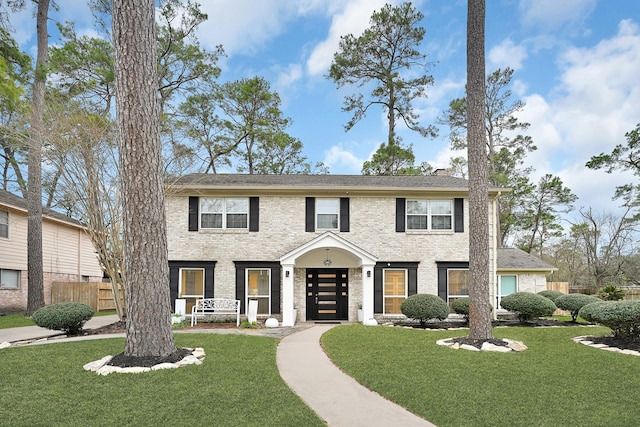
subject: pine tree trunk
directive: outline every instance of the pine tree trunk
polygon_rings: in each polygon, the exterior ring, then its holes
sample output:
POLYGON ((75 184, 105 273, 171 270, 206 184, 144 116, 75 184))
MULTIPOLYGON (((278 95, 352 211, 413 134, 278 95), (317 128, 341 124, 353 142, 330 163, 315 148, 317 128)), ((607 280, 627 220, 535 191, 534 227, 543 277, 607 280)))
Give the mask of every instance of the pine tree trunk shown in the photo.
POLYGON ((134 357, 167 356, 176 351, 172 332, 170 307, 168 262, 161 148, 159 130, 159 109, 157 97, 157 72, 154 0, 114 0, 112 9, 117 104, 117 119, 119 131, 120 170, 123 193, 125 294, 126 300, 126 342, 125 355, 134 357))
POLYGON ((488 190, 486 136, 484 128, 485 118, 484 108, 485 102, 485 54, 484 50, 485 0, 468 0, 467 47, 467 98, 468 106, 467 115, 469 182, 470 188, 469 202, 470 216, 469 273, 470 277, 469 296, 470 300, 469 315, 470 338, 484 340, 492 338, 492 331, 490 301, 490 283, 488 190))
POLYGON ((30 315, 45 305, 42 240, 42 148, 44 137, 44 112, 46 73, 48 61, 48 31, 47 26, 48 18, 49 0, 39 0, 37 8, 36 26, 37 30, 37 51, 36 66, 32 94, 32 110, 29 137, 28 172, 28 188, 27 197, 28 211, 27 234, 28 278, 27 307, 26 314, 30 315))

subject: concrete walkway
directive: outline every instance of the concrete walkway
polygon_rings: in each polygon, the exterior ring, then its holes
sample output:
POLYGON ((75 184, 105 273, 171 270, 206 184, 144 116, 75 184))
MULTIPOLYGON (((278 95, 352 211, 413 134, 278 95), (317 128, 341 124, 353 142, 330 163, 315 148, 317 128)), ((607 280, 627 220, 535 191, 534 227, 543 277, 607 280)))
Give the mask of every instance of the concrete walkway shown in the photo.
POLYGON ((297 394, 322 418, 332 427, 346 426, 351 427, 381 427, 386 426, 421 427, 434 425, 364 387, 336 367, 325 354, 319 342, 321 335, 334 325, 316 325, 292 334, 282 339, 277 349, 277 365, 281 376, 292 390, 297 394))
MULTIPOLYGON (((60 335, 65 335, 59 331, 54 331, 36 326, 26 326, 23 327, 0 329, 0 343, 5 342, 11 342, 26 341, 60 335)), ((109 315, 107 316, 95 316, 85 323, 84 328, 87 329, 93 329, 108 325, 118 321, 118 315, 109 315)), ((75 337, 72 339, 79 339, 82 337, 75 337)), ((98 335, 97 337, 102 337, 98 335)))

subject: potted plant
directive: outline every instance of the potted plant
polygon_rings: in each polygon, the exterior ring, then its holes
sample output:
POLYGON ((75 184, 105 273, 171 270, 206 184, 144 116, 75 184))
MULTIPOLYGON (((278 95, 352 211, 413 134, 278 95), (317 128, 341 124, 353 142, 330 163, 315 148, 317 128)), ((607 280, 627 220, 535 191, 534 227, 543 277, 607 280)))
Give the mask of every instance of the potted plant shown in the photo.
POLYGON ((358 305, 357 316, 358 322, 362 322, 363 320, 363 316, 362 303, 359 303, 358 305))

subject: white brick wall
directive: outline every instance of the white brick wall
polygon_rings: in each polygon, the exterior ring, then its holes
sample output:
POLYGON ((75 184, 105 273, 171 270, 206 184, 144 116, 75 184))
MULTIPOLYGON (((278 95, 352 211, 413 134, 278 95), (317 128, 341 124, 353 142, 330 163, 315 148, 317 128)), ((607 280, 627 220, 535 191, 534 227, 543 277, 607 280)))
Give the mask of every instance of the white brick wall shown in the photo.
MULTIPOLYGON (((234 297, 235 293, 235 261, 276 261, 283 255, 317 237, 323 232, 305 233, 305 196, 261 196, 259 200, 260 223, 258 232, 226 230, 202 230, 195 232, 188 232, 188 196, 167 196, 167 209, 169 259, 178 261, 207 260, 216 260, 215 277, 216 296, 234 297)), ((418 273, 418 292, 437 294, 437 261, 468 261, 468 204, 465 198, 465 232, 413 232, 399 233, 395 231, 395 197, 350 197, 350 232, 334 232, 340 236, 383 261, 396 262, 419 262, 418 273)), ((361 272, 360 268, 349 268, 349 318, 355 320, 358 306, 362 299, 361 272)), ((295 269, 295 301, 299 319, 304 318, 304 269, 295 269)))

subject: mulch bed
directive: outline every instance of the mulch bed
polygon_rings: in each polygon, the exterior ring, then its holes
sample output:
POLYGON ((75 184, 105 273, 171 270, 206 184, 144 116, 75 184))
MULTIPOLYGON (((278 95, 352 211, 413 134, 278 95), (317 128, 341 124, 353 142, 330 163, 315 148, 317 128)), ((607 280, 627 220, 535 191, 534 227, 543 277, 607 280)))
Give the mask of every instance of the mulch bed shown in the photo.
MULTIPOLYGON (((493 322, 493 326, 517 327, 567 327, 580 325, 569 321, 562 321, 550 319, 537 319, 523 323, 516 320, 501 320, 493 322)), ((640 351, 640 341, 625 340, 611 336, 601 336, 590 338, 595 343, 600 343, 612 347, 640 351)), ((94 329, 82 330, 81 335, 92 335, 122 333, 126 332, 125 322, 119 321, 109 325, 94 329)), ((453 321, 446 322, 427 322, 424 328, 417 324, 411 324, 403 323, 402 326, 409 326, 414 328, 439 329, 446 329, 463 328, 468 327, 467 323, 462 321, 455 322, 453 321)), ((184 327, 183 330, 204 329, 232 329, 237 328, 235 323, 213 322, 202 322, 197 324, 193 327, 189 326, 184 327)), ((478 340, 473 340, 467 337, 460 337, 455 340, 461 344, 468 344, 480 348, 483 342, 478 340)), ((496 345, 506 345, 503 340, 493 339, 488 341, 496 345)), ((126 366, 147 366, 145 365, 135 364, 126 366)), ((113 361, 109 364, 116 366, 124 366, 119 364, 115 365, 113 361)), ((182 359, 183 355, 178 360, 182 359)), ((177 357, 180 355, 172 356, 177 357)))

